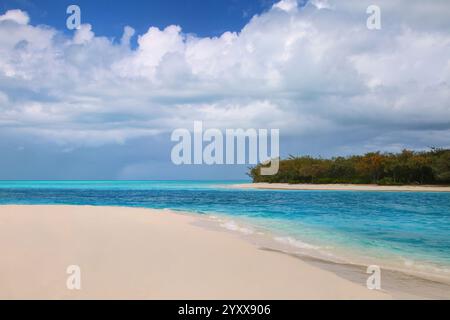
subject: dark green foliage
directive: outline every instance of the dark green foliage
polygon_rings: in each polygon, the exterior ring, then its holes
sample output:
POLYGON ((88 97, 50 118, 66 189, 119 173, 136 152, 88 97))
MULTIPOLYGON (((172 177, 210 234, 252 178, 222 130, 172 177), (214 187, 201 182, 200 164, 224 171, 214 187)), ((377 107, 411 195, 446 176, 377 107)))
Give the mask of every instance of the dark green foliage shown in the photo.
POLYGON ((249 174, 254 182, 287 183, 293 184, 304 183, 331 184, 341 183, 364 184, 372 183, 386 185, 419 184, 450 184, 450 149, 444 149, 433 148, 429 152, 416 152, 404 149, 401 153, 386 153, 374 152, 363 155, 344 157, 337 157, 330 159, 315 158, 308 156, 295 157, 291 156, 287 159, 281 160, 279 172, 273 176, 260 176, 260 170, 261 164, 251 168, 249 174))

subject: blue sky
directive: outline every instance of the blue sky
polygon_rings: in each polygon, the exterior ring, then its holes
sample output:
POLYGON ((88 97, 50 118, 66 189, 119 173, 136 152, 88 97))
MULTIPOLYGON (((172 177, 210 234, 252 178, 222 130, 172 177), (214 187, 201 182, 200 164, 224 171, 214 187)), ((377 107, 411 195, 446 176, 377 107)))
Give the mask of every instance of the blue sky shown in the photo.
POLYGON ((247 165, 212 166, 175 166, 169 157, 172 149, 171 133, 178 128, 192 129, 194 121, 203 121, 205 127, 221 129, 279 129, 281 156, 304 154, 327 157, 379 150, 393 152, 406 148, 421 150, 430 146, 450 147, 450 4, 447 0, 424 1, 377 1, 381 11, 381 30, 370 30, 367 26, 369 0, 334 1, 256 0, 115 1, 97 0, 71 2, 63 1, 0 0, 0 179, 245 179, 247 165), (80 5, 82 24, 79 30, 66 30, 66 7, 72 3, 80 5))
POLYGON ((277 0, 157 0, 146 1, 142 0, 117 1, 103 0, 82 0, 78 1, 60 0, 1 0, 0 9, 4 11, 11 9, 21 9, 28 12, 31 18, 31 23, 49 25, 61 30, 65 30, 66 8, 73 3, 81 7, 83 22, 95 24, 97 34, 113 38, 120 38, 124 25, 131 25, 140 34, 144 33, 150 25, 161 28, 174 23, 179 24, 186 33, 193 33, 202 36, 219 36, 226 31, 240 31, 254 14, 258 14, 270 8, 277 0))

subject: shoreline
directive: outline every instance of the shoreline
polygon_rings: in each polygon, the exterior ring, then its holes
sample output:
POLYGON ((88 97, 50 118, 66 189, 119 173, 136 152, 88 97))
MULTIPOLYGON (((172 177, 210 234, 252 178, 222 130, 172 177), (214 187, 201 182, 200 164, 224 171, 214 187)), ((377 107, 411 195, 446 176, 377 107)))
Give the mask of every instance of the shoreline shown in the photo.
POLYGON ((246 183, 244 184, 234 184, 226 187, 234 189, 250 189, 273 190, 306 190, 317 191, 321 190, 326 191, 372 191, 395 192, 450 192, 450 186, 432 186, 428 185, 418 186, 412 186, 408 185, 400 186, 391 186, 369 185, 345 184, 298 184, 276 183, 246 183))
POLYGON ((288 238, 297 242, 298 240, 265 230, 261 230, 258 226, 234 216, 218 216, 214 215, 208 217, 213 221, 201 221, 200 225, 221 232, 228 232, 234 234, 264 250, 297 258, 322 269, 330 271, 339 276, 358 284, 364 283, 367 278, 367 267, 371 265, 379 265, 383 274, 383 288, 395 299, 450 299, 450 277, 446 274, 410 269, 394 264, 389 260, 380 261, 373 257, 361 259, 360 253, 350 252, 348 248, 342 251, 331 253, 301 240, 302 246, 300 247, 285 241, 278 241, 288 238))
POLYGON ((0 207, 0 248, 3 257, 0 261, 0 299, 7 299, 392 299, 388 292, 368 290, 364 283, 358 284, 292 256, 263 249, 228 232, 219 232, 197 225, 202 219, 189 214, 182 214, 167 210, 115 207, 40 205, 36 206, 9 205, 0 207), (82 280, 82 290, 70 290, 66 288, 67 275, 66 270, 68 265, 80 265, 82 280))

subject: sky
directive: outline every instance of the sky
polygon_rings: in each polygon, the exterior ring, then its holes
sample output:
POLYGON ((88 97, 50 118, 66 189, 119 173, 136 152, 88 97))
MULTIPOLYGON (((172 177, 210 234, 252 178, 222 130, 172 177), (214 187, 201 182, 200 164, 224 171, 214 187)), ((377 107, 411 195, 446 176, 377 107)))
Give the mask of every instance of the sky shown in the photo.
POLYGON ((0 5, 0 10, 4 11, 14 9, 20 9, 28 13, 32 24, 42 24, 51 26, 70 35, 66 27, 66 8, 72 4, 78 5, 82 10, 83 19, 95 25, 95 34, 111 38, 120 39, 125 25, 132 25, 137 34, 144 34, 151 25, 160 28, 173 24, 182 25, 184 33, 192 33, 201 36, 218 36, 227 31, 238 31, 242 29, 253 15, 258 14, 270 8, 277 0, 153 0, 149 1, 137 0, 121 1, 99 0, 83 0, 79 1, 65 0, 1 0, 0 5))
POLYGON ((367 7, 375 1, 218 0, 113 1, 0 0, 0 179, 245 179, 248 165, 174 165, 170 157, 172 148, 171 133, 178 128, 193 129, 193 121, 203 121, 205 127, 222 129, 275 128, 280 130, 280 151, 282 156, 307 154, 325 157, 377 151, 395 152, 406 148, 421 150, 431 147, 450 147, 450 5, 447 0, 423 1, 376 1, 381 13, 381 30, 367 28, 367 7), (81 9, 81 27, 77 30, 68 30, 66 7, 76 3, 81 9))

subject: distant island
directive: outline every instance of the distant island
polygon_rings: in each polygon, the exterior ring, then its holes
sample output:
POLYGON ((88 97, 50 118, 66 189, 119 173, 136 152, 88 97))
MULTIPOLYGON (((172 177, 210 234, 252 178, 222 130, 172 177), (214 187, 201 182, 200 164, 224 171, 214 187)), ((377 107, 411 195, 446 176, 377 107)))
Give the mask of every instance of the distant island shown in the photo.
POLYGON ((249 168, 248 175, 252 178, 254 183, 277 183, 300 184, 367 184, 390 185, 450 185, 450 149, 431 148, 431 150, 421 152, 405 150, 399 153, 391 153, 371 152, 364 155, 355 155, 344 157, 336 157, 329 159, 317 158, 309 156, 294 156, 281 160, 278 174, 271 176, 264 176, 260 175, 262 164, 249 168))

